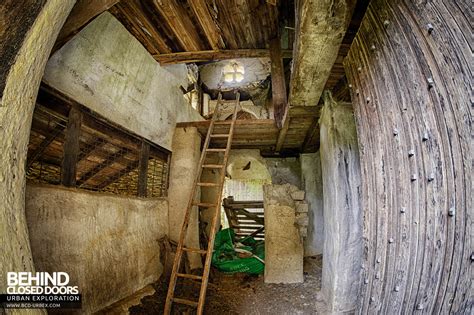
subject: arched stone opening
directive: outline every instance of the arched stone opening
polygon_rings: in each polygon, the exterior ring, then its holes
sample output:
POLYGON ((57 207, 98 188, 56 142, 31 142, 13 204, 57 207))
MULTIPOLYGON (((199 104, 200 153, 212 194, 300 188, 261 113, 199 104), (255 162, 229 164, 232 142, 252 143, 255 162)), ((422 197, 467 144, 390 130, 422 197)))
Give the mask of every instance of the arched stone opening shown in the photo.
MULTIPOLYGON (((25 215, 25 173, 26 153, 29 137, 33 109, 44 69, 51 50, 61 28, 75 2, 74 0, 48 0, 44 4, 39 11, 37 6, 23 4, 16 7, 13 0, 1 5, 12 6, 12 11, 17 13, 23 11, 24 19, 18 20, 18 15, 10 14, 8 23, 18 26, 19 22, 30 26, 26 33, 14 35, 7 28, 7 33, 1 34, 8 39, 7 45, 17 45, 18 49, 13 54, 12 63, 5 73, 0 109, 0 128, 2 136, 0 138, 0 165, 0 226, 0 250, 2 254, 0 260, 0 274, 5 275, 9 271, 34 271, 29 239, 25 215), (25 23, 28 19, 32 24, 25 23)), ((0 284, 0 291, 5 292, 7 283, 3 281, 0 284)))

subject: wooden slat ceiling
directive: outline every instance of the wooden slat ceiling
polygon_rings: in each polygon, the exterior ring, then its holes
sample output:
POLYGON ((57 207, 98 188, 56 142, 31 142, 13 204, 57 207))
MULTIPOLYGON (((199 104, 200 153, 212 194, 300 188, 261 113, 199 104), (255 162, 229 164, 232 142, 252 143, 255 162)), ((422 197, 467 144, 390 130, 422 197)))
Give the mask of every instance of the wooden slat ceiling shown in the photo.
MULTIPOLYGON (((271 119, 251 119, 247 120, 241 119, 237 119, 232 144, 232 149, 260 149, 266 152, 274 152, 277 142, 279 130, 276 126, 275 121, 271 119)), ((319 147, 319 133, 312 139, 306 139, 307 132, 312 126, 314 118, 317 114, 315 107, 296 107, 289 109, 292 115, 288 132, 281 150, 282 154, 300 152, 315 152, 319 147), (302 149, 306 143, 305 150, 302 149)), ((198 121, 196 122, 188 122, 178 123, 176 127, 186 128, 189 127, 196 127, 201 135, 205 138, 210 122, 211 121, 198 121)), ((216 125, 214 129, 214 133, 227 133, 227 125, 216 125)), ((221 140, 212 140, 218 146, 225 145, 226 139, 221 140)))
POLYGON ((277 6, 271 4, 264 0, 141 0, 122 0, 109 10, 143 45, 153 56, 175 52, 185 52, 209 50, 266 49, 271 38, 277 37, 279 13, 277 6))

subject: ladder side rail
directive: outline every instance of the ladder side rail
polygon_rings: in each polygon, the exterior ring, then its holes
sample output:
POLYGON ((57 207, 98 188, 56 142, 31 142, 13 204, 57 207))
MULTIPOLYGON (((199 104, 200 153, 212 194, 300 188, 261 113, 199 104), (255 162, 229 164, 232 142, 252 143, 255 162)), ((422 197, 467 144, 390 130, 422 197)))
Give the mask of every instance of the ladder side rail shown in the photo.
POLYGON ((216 228, 221 206, 222 201, 223 187, 225 179, 225 168, 226 168, 232 141, 235 123, 237 116, 238 109, 240 106, 240 93, 237 93, 235 102, 235 106, 234 111, 230 128, 229 136, 227 140, 226 151, 224 155, 224 159, 223 163, 224 167, 221 174, 219 191, 216 209, 211 225, 210 230, 210 237, 208 242, 208 246, 206 258, 204 268, 204 272, 202 280, 198 306, 197 313, 199 315, 203 314, 204 307, 206 294, 211 263, 215 237, 216 228))
POLYGON ((172 300, 174 296, 174 292, 176 284, 177 276, 179 269, 182 257, 183 250, 182 249, 186 236, 190 218, 191 212, 196 194, 197 184, 200 180, 202 172, 202 166, 204 162, 206 154, 206 150, 209 145, 211 137, 210 136, 212 133, 217 116, 218 109, 222 99, 221 93, 219 93, 218 100, 216 106, 206 137, 203 149, 201 155, 198 167, 198 171, 195 178, 189 201, 187 207, 185 216, 183 222, 179 240, 175 257, 173 265, 173 269, 171 275, 166 299, 165 304, 164 314, 170 314, 171 310, 172 300))

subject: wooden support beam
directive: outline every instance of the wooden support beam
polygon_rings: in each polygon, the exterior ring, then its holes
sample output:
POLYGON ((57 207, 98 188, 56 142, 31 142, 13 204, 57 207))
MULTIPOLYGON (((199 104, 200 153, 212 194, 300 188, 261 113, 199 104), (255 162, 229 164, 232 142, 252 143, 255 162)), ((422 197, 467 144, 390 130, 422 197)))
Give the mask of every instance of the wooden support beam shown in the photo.
POLYGON ((37 149, 33 152, 27 162, 26 170, 28 170, 31 166, 43 153, 52 142, 64 131, 64 127, 62 125, 58 124, 49 134, 49 135, 45 137, 42 142, 38 145, 37 149))
POLYGON ((281 129, 283 125, 283 120, 288 110, 287 97, 282 55, 281 54, 281 50, 280 39, 281 38, 277 37, 270 41, 271 74, 272 88, 272 99, 274 110, 274 118, 278 128, 281 129))
POLYGON ((147 190, 148 168, 149 156, 150 150, 150 146, 147 142, 143 141, 142 142, 139 159, 138 174, 138 186, 137 193, 139 197, 146 197, 147 195, 147 190))
POLYGON ((76 34, 97 16, 110 8, 121 0, 78 0, 62 28, 59 34, 55 44, 52 50, 51 54, 58 50, 76 34))
POLYGON ((125 154, 129 152, 129 150, 123 148, 118 151, 107 155, 102 162, 98 164, 90 170, 83 174, 77 182, 77 186, 81 186, 85 184, 88 180, 92 178, 99 173, 99 172, 108 167, 114 163, 122 158, 125 154))
MULTIPOLYGON (((76 103, 71 99, 62 93, 43 83, 38 94, 37 102, 43 110, 57 118, 65 121, 68 115, 68 111, 74 103, 83 113, 82 125, 85 131, 118 147, 122 147, 131 150, 140 150, 140 144, 136 141, 139 136, 122 128, 118 125, 104 118, 97 114, 93 113, 87 108, 82 105, 76 103)), ((161 159, 166 159, 170 151, 153 145, 150 149, 150 154, 161 159)))
POLYGON ((313 120, 311 125, 306 135, 302 145, 301 150, 303 152, 305 152, 315 136, 319 134, 319 117, 315 117, 313 120))
POLYGON ((165 1, 153 1, 153 4, 161 16, 171 28, 176 37, 175 37, 185 51, 199 51, 205 49, 195 27, 192 22, 192 21, 183 7, 184 6, 176 1, 178 0, 169 0, 165 1))
POLYGON ((63 148, 64 152, 62 164, 61 169, 61 184, 68 187, 74 187, 76 184, 76 176, 77 160, 80 150, 79 145, 79 141, 81 129, 82 119, 82 113, 77 106, 72 106, 69 113, 67 126, 66 129, 65 140, 63 148))
POLYGON ((199 22, 205 34, 210 45, 214 50, 223 49, 226 47, 220 30, 209 11, 209 9, 206 0, 194 0, 189 2, 190 6, 196 18, 199 22))
MULTIPOLYGON (((162 65, 166 65, 185 63, 189 63, 232 59, 247 58, 270 58, 270 51, 267 49, 237 49, 235 50, 208 50, 198 51, 182 52, 166 54, 160 54, 152 56, 162 65)), ((281 50, 282 58, 292 58, 292 50, 281 50)))
POLYGON ((280 152, 285 142, 286 136, 288 132, 290 121, 289 115, 287 113, 284 118, 283 125, 278 135, 277 142, 275 149, 276 152, 280 152))

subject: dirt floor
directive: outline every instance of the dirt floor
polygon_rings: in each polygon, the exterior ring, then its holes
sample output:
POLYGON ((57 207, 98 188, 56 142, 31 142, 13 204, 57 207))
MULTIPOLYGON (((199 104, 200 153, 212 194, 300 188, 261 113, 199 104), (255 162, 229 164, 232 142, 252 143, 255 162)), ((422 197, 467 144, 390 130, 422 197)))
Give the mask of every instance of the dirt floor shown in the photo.
MULTIPOLYGON (((262 276, 250 276, 241 274, 227 275, 214 270, 212 271, 206 299, 205 314, 275 314, 320 314, 324 313, 325 306, 320 293, 322 260, 321 256, 304 258, 304 283, 298 284, 264 284, 262 276)), ((144 297, 139 305, 134 306, 129 309, 130 313, 135 315, 154 314, 162 314, 165 300, 167 285, 164 281, 160 281, 154 284, 156 291, 154 295, 144 297)), ((197 300, 197 293, 199 289, 199 285, 188 280, 185 286, 185 291, 179 290, 175 296, 184 296, 190 299, 197 300)), ((173 310, 173 314, 193 314, 184 307, 173 310)))

